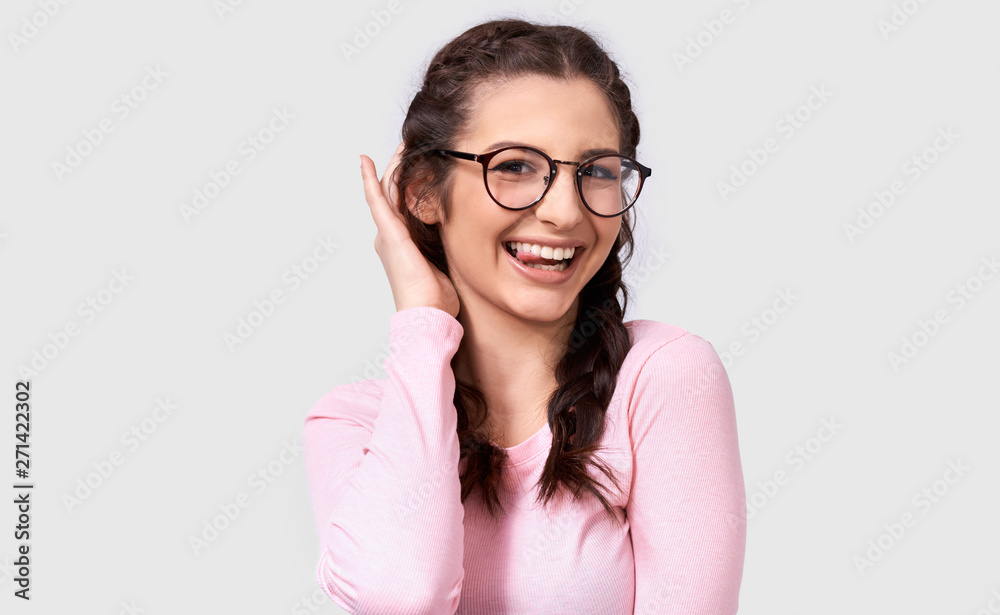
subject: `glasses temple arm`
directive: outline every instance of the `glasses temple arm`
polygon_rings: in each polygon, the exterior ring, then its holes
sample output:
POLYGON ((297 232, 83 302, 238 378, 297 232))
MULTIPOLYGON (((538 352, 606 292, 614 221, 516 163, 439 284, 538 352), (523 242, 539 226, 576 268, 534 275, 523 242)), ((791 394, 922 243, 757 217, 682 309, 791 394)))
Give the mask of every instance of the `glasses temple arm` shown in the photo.
POLYGON ((479 156, 475 154, 468 153, 441 149, 437 149, 432 152, 439 155, 450 156, 467 160, 478 161, 479 156))

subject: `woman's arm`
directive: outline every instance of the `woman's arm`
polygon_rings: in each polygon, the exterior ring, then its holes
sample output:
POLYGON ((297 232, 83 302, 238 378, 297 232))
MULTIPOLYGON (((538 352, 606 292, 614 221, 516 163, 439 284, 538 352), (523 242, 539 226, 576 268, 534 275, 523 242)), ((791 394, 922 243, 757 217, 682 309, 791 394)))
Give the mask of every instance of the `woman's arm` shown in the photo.
POLYGON ((340 386, 314 405, 304 426, 305 464, 320 543, 319 582, 331 599, 352 614, 448 614, 457 611, 463 577, 463 508, 458 475, 459 447, 456 430, 457 417, 453 401, 455 383, 450 364, 464 332, 453 316, 433 307, 416 307, 396 312, 390 320, 390 356, 384 363, 387 380, 381 399, 363 393, 359 385, 340 386))
POLYGON ((640 370, 631 406, 630 429, 634 458, 633 482, 627 511, 633 545, 636 580, 635 615, 729 615, 736 614, 745 553, 746 531, 745 489, 739 452, 733 397, 729 380, 716 352, 706 340, 686 332, 655 350, 640 370))

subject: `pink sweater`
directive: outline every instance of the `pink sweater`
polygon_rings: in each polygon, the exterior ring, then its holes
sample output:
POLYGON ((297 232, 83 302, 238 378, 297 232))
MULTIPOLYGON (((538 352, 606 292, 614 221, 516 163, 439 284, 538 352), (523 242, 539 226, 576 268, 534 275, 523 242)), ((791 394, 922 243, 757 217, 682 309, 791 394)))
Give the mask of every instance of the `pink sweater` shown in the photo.
MULTIPOLYGON (((313 405, 304 426, 305 463, 319 541, 318 583, 336 604, 352 614, 395 615, 421 614, 518 615, 544 614, 727 615, 736 614, 745 553, 745 494, 731 387, 718 355, 707 341, 679 327, 643 319, 626 323, 634 344, 623 364, 607 414, 601 459, 614 469, 626 493, 604 492, 625 524, 616 526, 593 496, 554 498, 548 510, 535 503, 536 484, 552 442, 549 425, 508 451, 512 465, 501 496, 508 515, 494 527, 474 492, 464 504, 460 501, 458 420, 453 401, 455 382, 450 363, 465 331, 457 320, 438 308, 416 307, 395 313, 390 320, 390 355, 383 365, 387 378, 339 385, 313 405)), ((592 469, 591 475, 612 487, 602 473, 592 469)))

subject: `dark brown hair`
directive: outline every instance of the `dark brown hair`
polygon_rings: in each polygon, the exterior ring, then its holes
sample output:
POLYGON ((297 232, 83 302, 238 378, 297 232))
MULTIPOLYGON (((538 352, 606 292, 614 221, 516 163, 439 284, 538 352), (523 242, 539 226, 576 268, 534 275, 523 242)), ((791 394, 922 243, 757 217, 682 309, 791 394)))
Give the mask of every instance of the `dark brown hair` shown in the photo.
MULTIPOLYGON (((481 86, 495 85, 520 76, 541 75, 558 79, 587 78, 603 92, 619 125, 620 153, 635 158, 640 131, 629 91, 615 63, 590 34, 574 27, 538 25, 517 19, 491 21, 472 27, 439 50, 430 63, 420 89, 411 102, 402 129, 404 149, 395 175, 400 195, 408 195, 415 209, 426 204, 429 196, 440 205, 442 217, 447 221, 453 159, 428 154, 433 148, 453 149, 458 136, 467 128, 481 86)), ((538 499, 548 503, 562 485, 579 501, 582 490, 595 496, 613 519, 620 522, 611 505, 597 487, 608 489, 587 473, 588 464, 600 469, 621 491, 621 485, 604 463, 591 457, 600 449, 607 408, 615 390, 617 375, 631 345, 623 319, 629 295, 622 278, 622 268, 633 253, 632 209, 624 214, 621 229, 604 264, 581 291, 576 320, 567 350, 554 371, 558 387, 548 402, 548 421, 552 434, 552 445, 539 482, 538 499)), ((457 430, 460 443, 462 502, 478 487, 492 519, 504 513, 497 490, 508 454, 478 431, 486 420, 487 402, 481 390, 457 379, 454 402, 458 415, 457 430), (470 416, 481 417, 475 426, 470 424, 470 416)), ((401 197, 399 207, 414 242, 429 261, 447 275, 449 270, 437 225, 427 225, 413 215, 401 197)))

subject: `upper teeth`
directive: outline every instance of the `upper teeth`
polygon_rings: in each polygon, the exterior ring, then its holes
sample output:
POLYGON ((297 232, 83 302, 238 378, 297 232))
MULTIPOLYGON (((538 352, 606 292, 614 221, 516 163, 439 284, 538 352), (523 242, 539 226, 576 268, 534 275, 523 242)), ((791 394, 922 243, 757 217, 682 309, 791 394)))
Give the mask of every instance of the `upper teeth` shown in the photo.
POLYGON ((530 244, 518 242, 507 242, 507 246, 517 251, 529 251, 536 255, 543 257, 541 258, 556 260, 571 259, 575 252, 575 248, 571 247, 567 248, 543 246, 536 244, 530 244))

